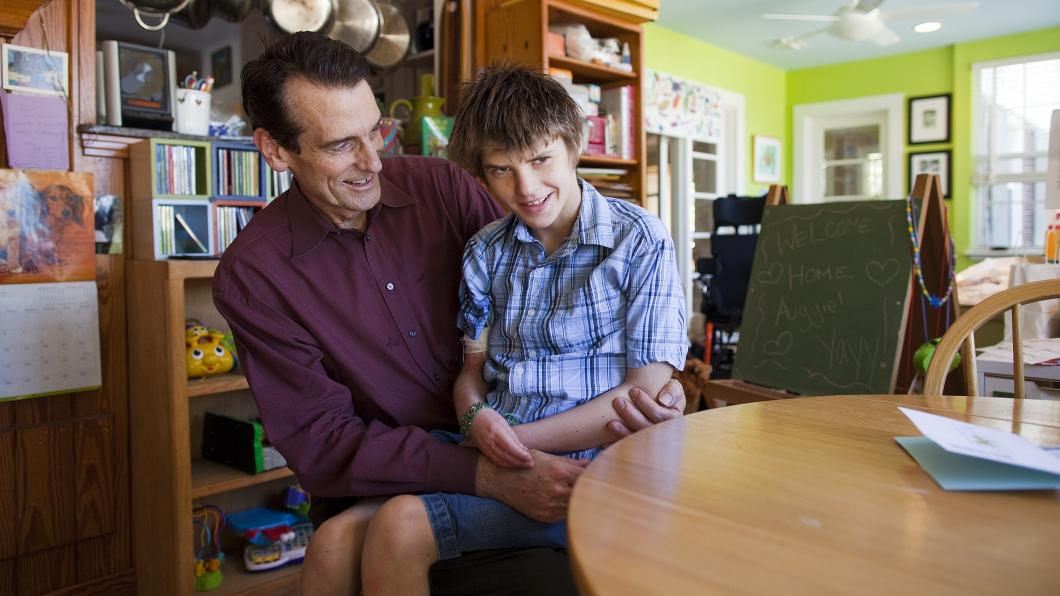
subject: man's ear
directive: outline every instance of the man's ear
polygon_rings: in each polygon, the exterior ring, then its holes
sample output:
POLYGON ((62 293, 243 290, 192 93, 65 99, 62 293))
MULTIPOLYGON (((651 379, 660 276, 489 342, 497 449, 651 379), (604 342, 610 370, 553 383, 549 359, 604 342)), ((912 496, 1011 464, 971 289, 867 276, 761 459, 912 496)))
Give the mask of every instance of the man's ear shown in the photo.
POLYGON ((271 168, 278 172, 282 172, 288 169, 288 164, 282 154, 282 149, 278 142, 263 128, 256 128, 253 133, 253 141, 271 168))

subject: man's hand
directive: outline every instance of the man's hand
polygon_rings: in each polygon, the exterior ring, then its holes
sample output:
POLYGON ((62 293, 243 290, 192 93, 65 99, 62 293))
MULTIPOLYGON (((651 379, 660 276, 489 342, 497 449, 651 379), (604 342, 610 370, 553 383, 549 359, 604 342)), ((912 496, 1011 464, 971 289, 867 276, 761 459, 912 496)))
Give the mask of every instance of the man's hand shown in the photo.
POLYGON ((505 418, 495 410, 489 408, 485 408, 476 413, 471 425, 471 438, 475 446, 494 463, 503 468, 527 468, 532 466, 534 462, 530 452, 519 439, 505 418))
POLYGON ((648 427, 683 415, 686 401, 683 389, 678 380, 671 380, 662 388, 656 399, 638 388, 632 388, 629 393, 630 400, 617 399, 612 403, 621 420, 608 422, 607 427, 617 440, 648 427))
POLYGON ((568 501, 575 481, 587 465, 589 460, 573 460, 565 457, 555 456, 535 450, 530 450, 533 460, 532 468, 514 469, 501 468, 485 457, 480 457, 476 471, 476 495, 497 499, 531 518, 544 523, 552 523, 560 521, 566 517, 568 501))

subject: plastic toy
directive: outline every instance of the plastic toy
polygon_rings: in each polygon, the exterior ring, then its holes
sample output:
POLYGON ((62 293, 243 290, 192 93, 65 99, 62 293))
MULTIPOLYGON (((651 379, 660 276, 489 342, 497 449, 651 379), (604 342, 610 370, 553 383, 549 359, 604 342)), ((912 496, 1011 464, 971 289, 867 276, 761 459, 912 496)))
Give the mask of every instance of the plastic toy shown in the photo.
POLYGON ((288 488, 285 494, 284 503, 285 507, 303 516, 307 516, 311 503, 311 496, 299 486, 295 485, 288 488))
POLYGON ((244 563, 247 571, 263 571, 290 564, 301 562, 304 558, 305 551, 314 531, 311 523, 301 523, 290 527, 293 537, 289 540, 276 542, 266 546, 261 546, 249 544, 244 547, 244 563))
POLYGON ((195 591, 210 591, 220 586, 224 578, 221 569, 224 557, 220 542, 220 534, 225 525, 225 517, 219 508, 209 505, 196 508, 193 512, 193 525, 199 531, 195 533, 195 591))
POLYGON ((210 329, 196 320, 190 319, 186 323, 186 370, 189 378, 197 378, 226 373, 232 370, 236 364, 236 360, 231 338, 223 332, 215 329, 210 329))
MULTIPOLYGON (((913 359, 914 368, 920 374, 925 374, 932 358, 935 350, 941 338, 936 338, 922 344, 915 352, 913 359)), ((961 361, 961 354, 957 352, 950 364, 949 371, 955 370, 959 365, 961 361)))
POLYGON ((249 543, 264 546, 280 541, 288 541, 294 538, 292 527, 297 524, 309 522, 308 518, 289 511, 283 511, 264 508, 255 508, 228 514, 227 519, 228 527, 234 534, 247 540, 249 543))

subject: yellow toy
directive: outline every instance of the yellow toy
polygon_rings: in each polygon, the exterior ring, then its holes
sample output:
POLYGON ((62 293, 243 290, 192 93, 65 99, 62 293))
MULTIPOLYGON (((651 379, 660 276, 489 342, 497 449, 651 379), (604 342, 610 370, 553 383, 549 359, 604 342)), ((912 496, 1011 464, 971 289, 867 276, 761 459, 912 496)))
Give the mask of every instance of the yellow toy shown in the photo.
POLYGON ((186 365, 188 377, 195 378, 226 373, 232 370, 235 364, 235 359, 231 349, 222 343, 226 337, 224 333, 213 329, 208 329, 200 324, 186 328, 186 365))

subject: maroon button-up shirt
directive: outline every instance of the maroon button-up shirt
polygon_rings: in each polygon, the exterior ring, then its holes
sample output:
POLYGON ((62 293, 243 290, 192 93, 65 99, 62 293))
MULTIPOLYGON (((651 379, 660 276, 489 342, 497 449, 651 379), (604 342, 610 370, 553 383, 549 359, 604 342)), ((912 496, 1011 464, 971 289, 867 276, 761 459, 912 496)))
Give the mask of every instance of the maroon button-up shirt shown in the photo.
POLYGON ((240 361, 257 403, 269 439, 285 457, 305 489, 318 496, 366 496, 435 491, 473 494, 477 450, 436 441, 427 430, 458 428, 450 391, 461 364, 460 333, 455 324, 462 252, 466 241, 487 223, 502 215, 497 205, 473 179, 447 161, 425 158, 391 158, 383 160, 380 203, 369 212, 366 232, 336 229, 306 200, 297 184, 254 217, 224 254, 213 281, 214 302, 234 332, 240 361))

